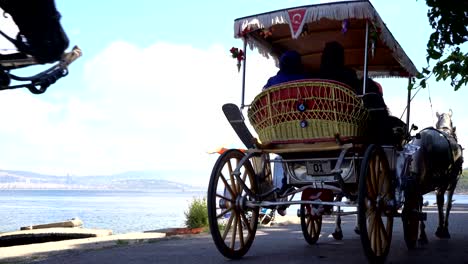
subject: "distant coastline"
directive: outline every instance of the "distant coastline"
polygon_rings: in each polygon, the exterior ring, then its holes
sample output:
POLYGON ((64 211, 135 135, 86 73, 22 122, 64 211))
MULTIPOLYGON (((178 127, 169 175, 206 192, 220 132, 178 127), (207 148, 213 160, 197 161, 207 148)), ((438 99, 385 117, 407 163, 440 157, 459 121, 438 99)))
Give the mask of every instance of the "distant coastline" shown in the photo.
POLYGON ((121 190, 130 191, 135 190, 142 191, 175 192, 186 192, 203 190, 205 187, 196 186, 167 180, 162 178, 158 172, 128 172, 119 174, 102 176, 70 176, 72 175, 63 176, 47 175, 24 171, 0 170, 0 190, 105 190, 116 191, 121 190))
MULTIPOLYGON (((194 186, 182 183, 165 180, 155 173, 143 172, 130 172, 121 174, 105 176, 56 176, 39 174, 31 172, 0 170, 0 190, 98 190, 107 191, 141 191, 164 192, 195 192, 206 191, 207 186, 194 186)), ((456 194, 468 194, 468 169, 464 169, 455 191, 456 194)))

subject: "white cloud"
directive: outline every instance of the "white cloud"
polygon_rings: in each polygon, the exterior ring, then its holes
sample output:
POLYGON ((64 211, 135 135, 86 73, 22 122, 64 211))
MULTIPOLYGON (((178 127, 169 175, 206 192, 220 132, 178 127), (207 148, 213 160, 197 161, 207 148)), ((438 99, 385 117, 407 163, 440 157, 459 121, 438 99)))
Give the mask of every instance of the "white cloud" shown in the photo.
MULTIPOLYGON (((222 145, 240 146, 239 141, 221 111, 221 106, 225 103, 231 102, 239 104, 241 95, 241 74, 236 71, 236 61, 229 56, 228 48, 215 45, 205 50, 197 49, 187 45, 175 45, 168 43, 157 43, 146 48, 139 48, 126 42, 116 42, 86 65, 85 76, 88 89, 96 96, 86 104, 92 104, 91 109, 97 109, 103 123, 99 129, 93 129, 93 137, 101 138, 100 143, 106 149, 115 151, 108 153, 113 159, 113 164, 119 164, 120 170, 141 169, 187 170, 202 173, 208 176, 213 165, 213 159, 206 152, 222 145)), ((247 96, 249 101, 261 89, 267 77, 275 72, 272 60, 268 61, 253 54, 249 58, 247 67, 252 66, 247 96)))
MULTIPOLYGON (((159 42, 144 48, 125 42, 116 42, 84 64, 84 87, 80 87, 80 95, 60 102, 46 103, 43 98, 20 92, 6 92, 0 98, 0 109, 4 114, 14 110, 14 115, 0 115, 0 122, 9 126, 0 127, 0 136, 5 142, 7 137, 12 138, 11 145, 6 144, 4 150, 16 153, 14 157, 1 159, 0 165, 7 169, 24 169, 47 173, 72 174, 82 175, 115 173, 132 170, 158 170, 189 171, 190 175, 185 175, 185 180, 204 184, 208 180, 216 155, 210 155, 206 152, 222 146, 233 147, 243 147, 222 113, 221 106, 225 103, 241 103, 241 73, 237 72, 235 60, 230 57, 229 47, 214 45, 206 49, 198 49, 191 46, 159 42), (20 152, 28 162, 20 161, 20 152)), ((246 103, 250 102, 261 89, 268 77, 276 72, 273 61, 261 58, 252 51, 248 59, 249 72, 246 103)))

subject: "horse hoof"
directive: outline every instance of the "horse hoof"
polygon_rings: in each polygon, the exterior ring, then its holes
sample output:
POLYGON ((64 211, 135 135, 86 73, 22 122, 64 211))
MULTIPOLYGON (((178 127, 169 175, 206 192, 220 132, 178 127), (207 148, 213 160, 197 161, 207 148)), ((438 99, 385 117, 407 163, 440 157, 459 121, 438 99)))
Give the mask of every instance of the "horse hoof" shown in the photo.
POLYGON ((336 240, 341 240, 343 239, 343 235, 342 231, 336 231, 332 233, 333 238, 336 240))
POLYGON ((358 226, 357 225, 354 229, 354 232, 358 235, 360 235, 360 231, 358 226))
POLYGON ((441 228, 439 227, 435 233, 436 236, 441 239, 448 239, 452 237, 450 235, 447 228, 441 228))
POLYGON ((418 243, 421 245, 426 245, 428 244, 428 240, 427 237, 423 237, 418 239, 418 243))

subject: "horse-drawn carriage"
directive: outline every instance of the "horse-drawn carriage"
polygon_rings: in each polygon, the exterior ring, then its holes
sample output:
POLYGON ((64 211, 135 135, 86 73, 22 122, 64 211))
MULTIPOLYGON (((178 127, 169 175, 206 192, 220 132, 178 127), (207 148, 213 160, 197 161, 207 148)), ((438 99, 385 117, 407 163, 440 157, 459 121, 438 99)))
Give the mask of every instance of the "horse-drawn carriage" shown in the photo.
MULTIPOLYGON (((373 77, 393 77, 410 79, 418 74, 416 68, 389 31, 372 5, 367 1, 350 1, 334 3, 313 5, 281 10, 235 19, 235 37, 244 40, 244 55, 238 59, 244 63, 243 72, 242 102, 240 107, 233 104, 224 104, 223 110, 231 125, 246 147, 245 151, 230 149, 221 154, 213 168, 208 190, 208 210, 211 235, 219 251, 228 258, 237 259, 246 254, 253 242, 257 227, 260 207, 282 209, 293 204, 300 204, 299 214, 304 238, 310 244, 316 243, 321 233, 323 215, 337 215, 337 225, 333 237, 341 240, 340 216, 347 214, 357 214, 358 229, 366 256, 372 262, 383 262, 389 253, 394 217, 402 216, 405 240, 409 248, 415 247, 418 236, 419 223, 425 218, 422 212, 422 178, 419 164, 414 163, 416 158, 424 159, 421 151, 425 147, 412 140, 408 127, 402 122, 395 122, 385 139, 368 133, 380 133, 371 121, 387 109, 365 106, 365 98, 374 96, 366 92, 367 81, 363 81, 362 95, 358 95, 348 85, 333 80, 319 79, 305 79, 282 83, 264 90, 248 105, 244 104, 246 64, 246 50, 255 48, 262 54, 277 60, 284 51, 295 50, 300 54, 305 69, 310 72, 318 71, 324 44, 333 41, 339 42, 344 48, 346 66, 354 69, 363 80, 373 77), (242 110, 247 107, 248 119, 258 135, 254 137, 245 125, 242 110), (293 195, 301 193, 301 200, 292 200, 293 195), (341 207, 357 208, 357 211, 341 210, 341 207)), ((407 90, 408 103, 406 123, 409 123, 411 90, 407 90)), ((451 165, 460 157, 460 153, 452 156, 451 165)), ((450 173, 454 174, 460 173, 453 167, 450 173)))

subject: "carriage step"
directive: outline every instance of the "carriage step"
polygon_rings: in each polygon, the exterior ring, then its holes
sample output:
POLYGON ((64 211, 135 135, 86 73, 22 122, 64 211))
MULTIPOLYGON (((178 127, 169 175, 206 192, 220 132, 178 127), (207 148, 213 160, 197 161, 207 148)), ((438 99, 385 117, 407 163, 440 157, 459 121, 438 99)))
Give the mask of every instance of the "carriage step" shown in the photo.
POLYGON ((247 127, 244 121, 244 116, 243 118, 242 113, 239 108, 234 104, 227 103, 229 104, 223 104, 222 109, 226 117, 230 123, 232 127, 240 139, 244 144, 248 148, 253 148, 254 146, 255 139, 247 127))

